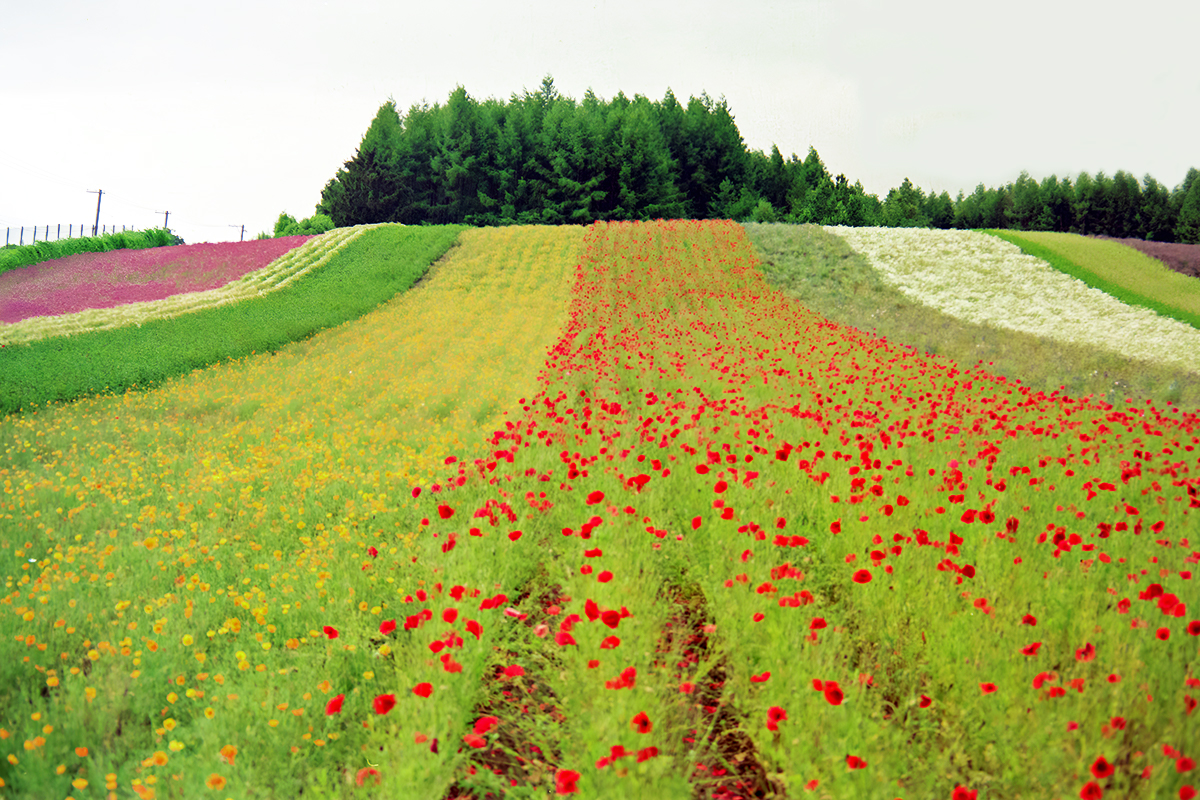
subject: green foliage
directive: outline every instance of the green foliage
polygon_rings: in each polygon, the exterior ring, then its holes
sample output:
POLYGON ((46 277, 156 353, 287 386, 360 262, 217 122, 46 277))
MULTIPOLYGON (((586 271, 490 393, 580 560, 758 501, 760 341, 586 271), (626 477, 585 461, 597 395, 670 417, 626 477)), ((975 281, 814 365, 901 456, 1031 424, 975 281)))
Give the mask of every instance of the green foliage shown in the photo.
POLYGON ((416 227, 387 226, 367 231, 338 252, 328 263, 278 291, 241 302, 135 326, 48 339, 6 348, 0 383, 0 414, 89 395, 124 391, 135 386, 143 387, 215 362, 272 350, 360 316, 413 285, 453 243, 461 229, 457 226, 416 227))
POLYGON ((160 228, 137 232, 133 231, 104 234, 100 236, 44 241, 29 245, 0 249, 0 272, 81 253, 110 251, 124 249, 142 249, 183 244, 183 240, 168 229, 160 228))
MULTIPOLYGON (((317 213, 310 217, 298 222, 295 218, 285 213, 281 213, 275 225, 273 238, 301 235, 315 235, 329 231, 336 227, 328 215, 321 213, 317 213)), ((264 235, 262 238, 269 238, 264 235)))
POLYGON ((1184 188, 1179 193, 1182 199, 1179 210, 1178 219, 1175 230, 1177 241, 1185 243, 1200 244, 1200 170, 1191 168, 1185 181, 1184 188))

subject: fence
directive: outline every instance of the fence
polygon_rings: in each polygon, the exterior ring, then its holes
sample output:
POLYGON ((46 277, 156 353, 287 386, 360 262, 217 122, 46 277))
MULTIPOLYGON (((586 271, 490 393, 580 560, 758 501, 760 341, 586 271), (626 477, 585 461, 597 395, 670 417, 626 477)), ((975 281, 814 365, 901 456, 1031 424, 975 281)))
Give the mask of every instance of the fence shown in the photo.
MULTIPOLYGON (((26 230, 31 231, 31 244, 39 241, 38 235, 39 231, 44 231, 40 240, 45 241, 50 240, 51 225, 28 227, 23 226, 16 228, 10 227, 6 229, 6 237, 5 246, 12 244, 25 245, 26 230), (15 230, 19 231, 17 242, 12 242, 12 234, 15 230)), ((55 240, 64 238, 72 238, 97 235, 95 226, 90 226, 69 224, 66 237, 62 236, 61 223, 55 227, 55 240)), ((118 233, 116 225, 103 225, 99 233, 118 233)), ((122 232, 135 230, 134 226, 121 225, 119 230, 122 232)))

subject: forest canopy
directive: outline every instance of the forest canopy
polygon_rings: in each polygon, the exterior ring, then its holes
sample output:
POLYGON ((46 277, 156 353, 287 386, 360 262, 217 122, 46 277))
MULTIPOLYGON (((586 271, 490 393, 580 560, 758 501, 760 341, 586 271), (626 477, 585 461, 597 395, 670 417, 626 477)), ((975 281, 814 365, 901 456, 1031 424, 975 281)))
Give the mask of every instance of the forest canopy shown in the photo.
POLYGON ((414 104, 403 115, 391 99, 379 108, 355 154, 325 185, 315 212, 339 227, 365 223, 504 225, 513 224, 583 224, 598 220, 620 220, 729 218, 741 221, 813 223, 830 225, 1048 230, 1200 243, 1200 171, 1191 168, 1183 182, 1171 191, 1147 174, 1140 182, 1127 172, 1035 180, 1023 171, 1016 182, 992 189, 981 184, 970 194, 926 193, 906 179, 881 200, 842 174, 832 176, 812 146, 804 158, 747 149, 726 101, 703 94, 682 104, 669 89, 661 101, 620 93, 606 102, 589 90, 579 102, 560 94, 548 75, 536 90, 512 95, 508 101, 474 99, 459 85, 444 104, 414 104))

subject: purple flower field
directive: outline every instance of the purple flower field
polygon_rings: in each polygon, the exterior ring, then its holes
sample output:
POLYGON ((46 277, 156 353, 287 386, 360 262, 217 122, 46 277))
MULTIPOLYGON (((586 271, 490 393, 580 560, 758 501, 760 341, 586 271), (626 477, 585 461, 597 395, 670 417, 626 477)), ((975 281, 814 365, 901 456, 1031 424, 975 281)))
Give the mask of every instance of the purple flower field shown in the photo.
POLYGON ((97 308, 109 308, 133 302, 163 299, 176 294, 214 289, 261 268, 307 241, 311 235, 259 240, 78 254, 0 274, 0 323, 11 323, 36 316, 53 316, 97 308))

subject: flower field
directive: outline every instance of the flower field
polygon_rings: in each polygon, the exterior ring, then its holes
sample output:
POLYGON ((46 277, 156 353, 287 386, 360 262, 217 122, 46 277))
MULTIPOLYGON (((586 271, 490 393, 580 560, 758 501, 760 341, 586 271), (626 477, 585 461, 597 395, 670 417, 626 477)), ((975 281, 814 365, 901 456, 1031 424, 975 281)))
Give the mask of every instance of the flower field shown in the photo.
POLYGON ((846 240, 856 250, 867 256, 886 281, 921 303, 963 319, 1101 349, 1200 374, 1200 331, 1192 326, 1122 302, 1101 291, 1061 273, 1039 259, 1026 255, 1016 246, 992 236, 970 231, 876 228, 828 228, 846 240))
POLYGON ((173 247, 77 254, 0 274, 0 323, 11 323, 33 317, 56 316, 92 309, 105 309, 130 303, 158 300, 177 294, 215 289, 268 264, 311 238, 298 236, 233 243, 182 245, 173 247))
POLYGON ((1051 395, 828 322, 768 286, 741 226, 722 222, 672 222, 468 231, 422 285, 358 320, 270 354, 199 371, 151 391, 82 401, 0 420, 0 571, 6 578, 0 633, 12 657, 0 662, 0 796, 91 797, 521 797, 892 798, 1194 797, 1200 624, 1193 571, 1200 560, 1200 416, 1177 408, 1051 395))

